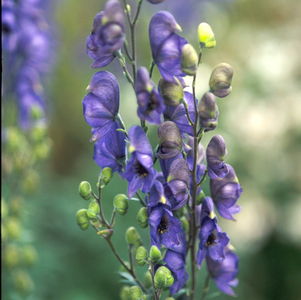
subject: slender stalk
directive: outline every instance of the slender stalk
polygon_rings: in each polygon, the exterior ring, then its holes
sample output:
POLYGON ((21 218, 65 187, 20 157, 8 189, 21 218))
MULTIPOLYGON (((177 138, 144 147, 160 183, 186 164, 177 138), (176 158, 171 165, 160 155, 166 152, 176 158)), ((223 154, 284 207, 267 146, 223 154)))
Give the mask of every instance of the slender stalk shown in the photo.
POLYGON ((191 126, 192 126, 193 128, 194 124, 190 116, 188 106, 184 98, 182 102, 183 103, 186 113, 187 118, 190 125, 191 126))
POLYGON ((150 78, 152 78, 152 76, 155 65, 154 61, 152 61, 150 66, 149 73, 150 78))
POLYGON ((211 275, 207 274, 204 284, 202 291, 201 298, 201 300, 205 300, 205 299, 207 295, 209 290, 210 276, 211 275))
POLYGON ((137 191, 136 195, 140 202, 142 206, 146 207, 146 203, 145 202, 138 192, 137 191))

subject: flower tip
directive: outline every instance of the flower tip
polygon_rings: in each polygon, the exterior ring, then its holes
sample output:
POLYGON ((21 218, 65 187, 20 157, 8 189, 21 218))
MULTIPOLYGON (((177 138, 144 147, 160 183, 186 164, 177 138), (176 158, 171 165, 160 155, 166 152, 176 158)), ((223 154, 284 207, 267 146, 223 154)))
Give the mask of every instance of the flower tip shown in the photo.
POLYGON ((216 42, 214 34, 211 27, 208 23, 203 22, 199 24, 198 29, 198 36, 201 48, 212 48, 216 46, 216 42))
POLYGON ((183 30, 181 26, 177 23, 176 22, 175 29, 179 32, 183 32, 183 30))
POLYGON ((133 153, 135 151, 135 147, 132 145, 130 145, 128 151, 129 149, 129 153, 133 153))

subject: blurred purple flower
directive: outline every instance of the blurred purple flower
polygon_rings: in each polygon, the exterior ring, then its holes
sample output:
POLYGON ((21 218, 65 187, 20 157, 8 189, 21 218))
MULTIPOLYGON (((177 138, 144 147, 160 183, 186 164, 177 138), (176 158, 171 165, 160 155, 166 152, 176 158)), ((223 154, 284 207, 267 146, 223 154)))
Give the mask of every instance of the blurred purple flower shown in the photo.
POLYGON ((11 52, 15 50, 17 45, 17 40, 18 34, 17 36, 18 27, 17 22, 16 7, 14 3, 14 1, 8 0, 3 0, 2 3, 2 47, 7 51, 11 52))
POLYGON ((125 24, 123 8, 118 0, 110 0, 106 2, 105 9, 96 15, 94 19, 93 28, 90 35, 88 36, 86 45, 87 47, 87 53, 94 61, 92 65, 93 68, 98 68, 103 67, 109 64, 115 57, 114 52, 119 50, 122 46, 125 39, 125 24))
POLYGON ((147 1, 153 4, 158 4, 163 2, 165 0, 149 0, 147 1))

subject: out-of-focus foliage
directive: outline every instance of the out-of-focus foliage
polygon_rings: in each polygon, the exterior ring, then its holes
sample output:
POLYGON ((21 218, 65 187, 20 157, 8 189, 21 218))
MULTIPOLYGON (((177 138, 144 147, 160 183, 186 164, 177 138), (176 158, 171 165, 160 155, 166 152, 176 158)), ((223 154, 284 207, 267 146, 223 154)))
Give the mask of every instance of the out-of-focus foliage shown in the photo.
MULTIPOLYGON (((206 63, 199 67, 199 97, 207 88, 211 69, 218 63, 227 61, 234 67, 233 92, 227 99, 218 101, 221 114, 216 134, 221 133, 230 147, 228 161, 234 165, 244 190, 240 203, 243 208, 235 223, 224 222, 223 227, 232 237, 232 242, 241 257, 238 294, 238 299, 249 300, 295 300, 300 295, 301 207, 301 156, 301 110, 300 93, 301 79, 300 0, 245 0, 227 1, 167 0, 156 7, 145 3, 138 30, 138 55, 140 64, 148 66, 150 62, 147 33, 147 24, 153 11, 166 7, 175 14, 193 45, 198 45, 197 26, 200 22, 208 22, 214 30, 217 44, 214 52, 206 51, 206 63)), ((50 132, 53 143, 53 150, 50 162, 40 173, 41 189, 37 195, 32 196, 25 213, 35 241, 35 246, 39 254, 39 262, 34 269, 35 292, 30 299, 64 299, 69 300, 118 299, 119 291, 118 275, 111 270, 117 270, 118 265, 104 242, 91 231, 81 232, 74 222, 74 211, 85 204, 77 193, 78 181, 85 180, 96 184, 98 169, 92 159, 93 146, 89 142, 90 132, 82 117, 82 99, 93 71, 89 66, 91 62, 85 53, 85 39, 89 33, 94 15, 102 8, 103 1, 76 1, 66 0, 56 2, 54 24, 58 36, 56 56, 57 60, 54 70, 48 96, 51 100, 50 132)), ((121 113, 127 125, 137 123, 135 97, 126 81, 120 75, 121 93, 121 113)), ((120 216, 118 223, 118 233, 114 237, 117 248, 122 249, 124 241, 124 231, 136 218, 138 205, 131 201, 127 216, 120 216)), ((126 192, 126 184, 115 175, 109 188, 105 190, 105 209, 112 208, 114 195, 126 192)), ((116 75, 120 68, 115 62, 112 67, 116 75)), ((229 297, 218 294, 216 299, 227 299, 229 297)), ((150 135, 154 138, 157 132, 151 131, 150 135)), ((140 230, 141 234, 147 235, 147 230, 140 230)), ((205 145, 212 135, 207 134, 205 145)), ((204 279, 201 271, 199 281, 204 279)), ((160 79, 155 71, 155 80, 160 79)))

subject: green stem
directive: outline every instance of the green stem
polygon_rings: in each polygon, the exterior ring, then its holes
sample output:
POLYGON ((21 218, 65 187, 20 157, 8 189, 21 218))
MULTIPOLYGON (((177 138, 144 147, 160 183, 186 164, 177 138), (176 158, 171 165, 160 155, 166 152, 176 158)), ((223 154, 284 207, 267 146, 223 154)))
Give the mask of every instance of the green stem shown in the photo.
POLYGON ((154 298, 155 300, 159 300, 158 292, 155 286, 154 279, 155 274, 154 267, 153 263, 150 264, 151 272, 152 283, 154 294, 154 298))
POLYGON ((149 75, 151 79, 152 77, 152 76, 155 65, 155 64, 153 60, 150 66, 149 75))
POLYGON ((211 275, 207 274, 204 284, 202 291, 201 298, 201 300, 205 300, 205 299, 207 295, 209 290, 210 276, 211 275))

